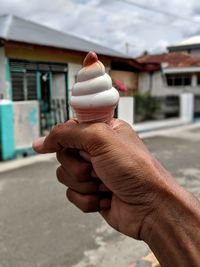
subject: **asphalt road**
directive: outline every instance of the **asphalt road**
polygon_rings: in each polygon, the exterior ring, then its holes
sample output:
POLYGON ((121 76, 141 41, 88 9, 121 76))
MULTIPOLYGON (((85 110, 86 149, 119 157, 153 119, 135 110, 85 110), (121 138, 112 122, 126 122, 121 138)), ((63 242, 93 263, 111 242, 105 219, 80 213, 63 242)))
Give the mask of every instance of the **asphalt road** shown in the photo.
MULTIPOLYGON (((0 174, 0 267, 108 267, 127 267, 136 260, 145 255, 149 250, 147 246, 142 242, 138 242, 119 234, 106 225, 98 214, 84 214, 67 202, 65 198, 65 188, 57 182, 55 175, 55 171, 57 164, 53 158, 47 161, 38 163, 15 170, 6 172, 0 174)), ((200 198, 200 127, 183 131, 174 131, 154 137, 145 139, 145 142, 151 151, 176 178, 180 184, 200 198)))

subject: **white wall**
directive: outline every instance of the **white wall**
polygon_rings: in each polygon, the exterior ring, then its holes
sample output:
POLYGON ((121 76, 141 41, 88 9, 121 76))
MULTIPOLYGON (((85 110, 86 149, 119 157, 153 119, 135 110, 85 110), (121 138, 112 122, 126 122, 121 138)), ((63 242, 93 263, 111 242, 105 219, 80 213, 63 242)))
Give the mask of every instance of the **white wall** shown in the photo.
POLYGON ((9 99, 9 85, 7 80, 6 82, 6 60, 4 47, 0 47, 0 95, 3 95, 4 99, 9 99))
POLYGON ((119 103, 118 106, 118 118, 125 121, 131 125, 133 124, 134 120, 134 98, 132 97, 120 97, 119 103))
MULTIPOLYGON (((82 67, 82 65, 80 64, 69 63, 68 66, 68 82, 69 96, 69 100, 71 96, 71 90, 75 82, 76 76, 78 72, 82 67)), ((70 118, 73 117, 74 117, 73 112, 71 108, 71 107, 69 108, 70 118)))
POLYGON ((200 48, 195 48, 197 49, 191 49, 191 54, 195 56, 200 56, 200 48))
POLYGON ((68 87, 70 92, 75 82, 75 79, 79 70, 83 67, 82 66, 81 64, 69 63, 68 64, 68 87))
POLYGON ((15 149, 24 149, 31 148, 33 140, 39 137, 40 135, 40 131, 39 110, 39 105, 38 101, 16 101, 18 102, 13 102, 14 124, 14 131, 15 149))
POLYGON ((190 93, 184 93, 183 95, 182 93, 180 100, 181 100, 180 111, 180 116, 183 121, 188 123, 193 121, 194 117, 194 95, 190 93))
POLYGON ((150 77, 149 73, 145 72, 141 72, 140 74, 139 72, 138 83, 138 87, 139 91, 146 92, 149 90, 150 78, 150 77))
MULTIPOLYGON (((194 86, 194 82, 193 85, 192 86, 174 87, 170 87, 166 85, 165 79, 160 70, 159 72, 154 72, 152 79, 153 79, 152 84, 152 95, 155 96, 159 96, 176 95, 180 95, 183 93, 193 93, 199 95, 200 95, 200 86, 194 86)), ((138 89, 144 92, 148 91, 149 87, 150 79, 150 74, 146 72, 139 74, 139 82, 138 89)), ((194 81, 194 77, 193 80, 194 81)))
POLYGON ((65 74, 61 73, 63 74, 57 73, 53 73, 52 76, 53 87, 52 94, 52 98, 55 99, 65 99, 66 97, 66 87, 65 78, 65 74))

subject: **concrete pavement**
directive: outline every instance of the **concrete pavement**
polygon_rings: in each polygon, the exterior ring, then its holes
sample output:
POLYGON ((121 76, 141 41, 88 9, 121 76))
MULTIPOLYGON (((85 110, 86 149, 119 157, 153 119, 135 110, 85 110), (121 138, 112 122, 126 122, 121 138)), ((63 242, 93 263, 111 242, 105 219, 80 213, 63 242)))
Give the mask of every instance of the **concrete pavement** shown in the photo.
MULTIPOLYGON (((32 164, 21 165, 16 169, 9 170, 7 165, 7 171, 0 172, 0 267, 103 267, 127 267, 140 258, 147 254, 149 251, 148 247, 142 242, 135 241, 116 232, 106 225, 98 214, 83 214, 69 203, 65 200, 65 188, 56 181, 55 175, 55 171, 57 164, 53 156, 44 156, 48 158, 40 158, 35 157, 32 164)), ((156 136, 145 137, 144 141, 151 151, 176 178, 180 184, 200 198, 200 125, 182 128, 178 128, 174 130, 157 132, 156 136)))

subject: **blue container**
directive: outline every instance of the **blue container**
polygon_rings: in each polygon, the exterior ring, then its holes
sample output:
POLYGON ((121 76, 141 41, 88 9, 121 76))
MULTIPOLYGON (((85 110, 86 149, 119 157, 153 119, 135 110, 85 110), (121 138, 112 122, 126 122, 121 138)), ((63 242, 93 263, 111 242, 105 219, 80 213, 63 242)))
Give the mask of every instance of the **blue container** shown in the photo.
POLYGON ((13 115, 13 106, 11 101, 7 100, 0 100, 0 159, 3 160, 13 159, 15 153, 14 144, 14 134, 13 115))

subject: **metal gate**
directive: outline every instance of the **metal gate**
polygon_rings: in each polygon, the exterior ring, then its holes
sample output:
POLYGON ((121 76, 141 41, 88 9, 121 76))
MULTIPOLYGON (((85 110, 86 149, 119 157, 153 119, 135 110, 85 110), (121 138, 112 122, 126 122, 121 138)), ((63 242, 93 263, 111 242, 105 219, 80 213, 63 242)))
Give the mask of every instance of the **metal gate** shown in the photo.
POLYGON ((194 98, 194 120, 196 121, 200 121, 200 95, 195 95, 194 98))
POLYGON ((60 123, 67 121, 69 118, 68 110, 67 106, 66 101, 65 99, 53 99, 51 102, 50 106, 50 110, 49 110, 46 112, 40 112, 40 121, 41 131, 41 135, 44 135, 51 130, 52 127, 57 124, 60 123))

